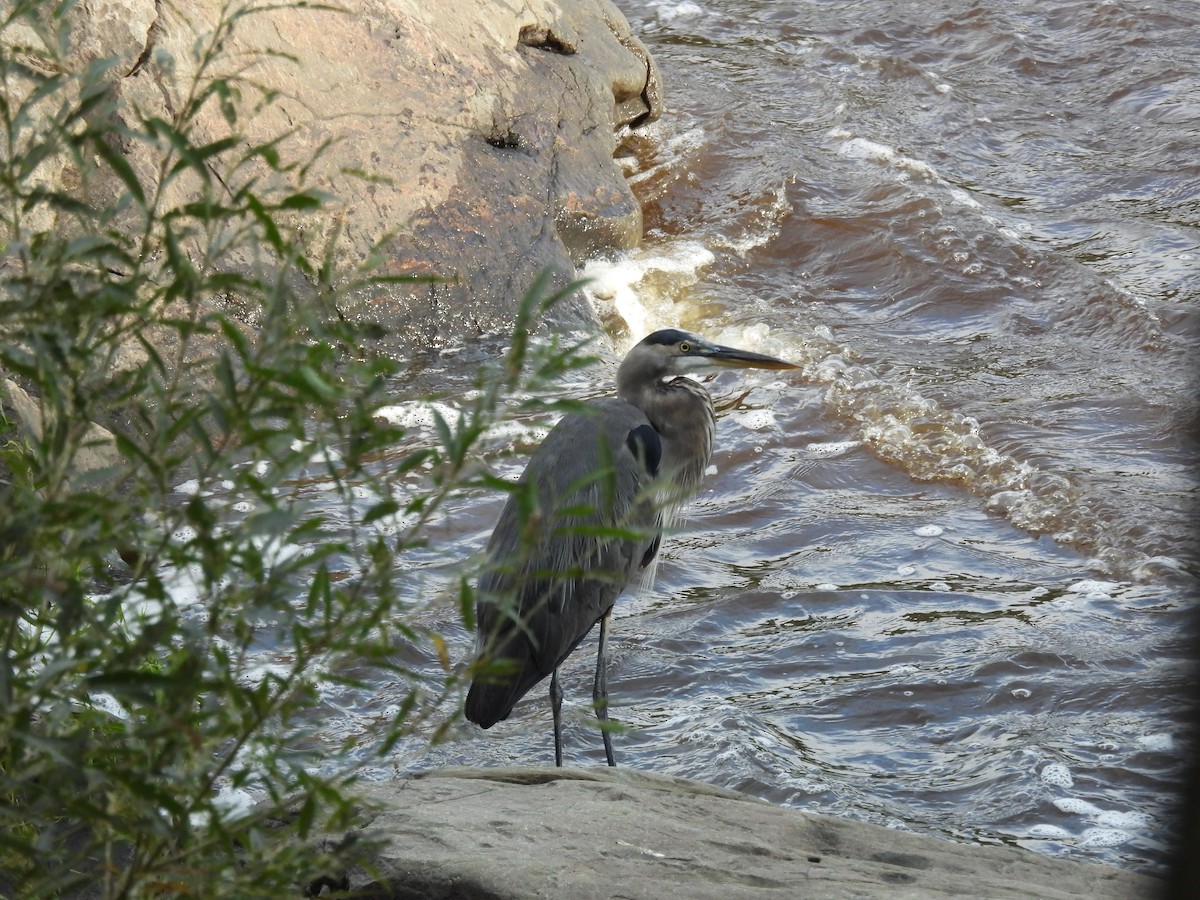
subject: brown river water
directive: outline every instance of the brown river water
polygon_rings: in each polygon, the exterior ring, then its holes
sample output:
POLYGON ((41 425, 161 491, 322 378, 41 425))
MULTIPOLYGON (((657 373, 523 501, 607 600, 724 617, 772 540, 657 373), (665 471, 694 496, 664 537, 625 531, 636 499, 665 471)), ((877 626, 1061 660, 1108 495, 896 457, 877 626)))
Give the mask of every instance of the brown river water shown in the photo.
MULTIPOLYGON (((646 215, 645 245, 627 257, 588 265, 595 304, 608 329, 604 367, 561 387, 565 396, 607 391, 621 355, 641 335, 669 324, 802 364, 800 372, 724 374, 710 385, 721 408, 713 473, 677 532, 665 538, 654 586, 622 597, 615 613, 609 674, 619 765, 718 783, 781 804, 961 840, 1016 843, 1041 852, 1157 871, 1171 838, 1170 809, 1190 747, 1181 721, 1195 689, 1189 666, 1197 559, 1191 513, 1198 490, 1193 439, 1200 304, 1200 4, 1172 2, 768 2, 747 0, 621 3, 663 69, 668 115, 621 151, 646 215)), ((502 501, 495 494, 458 497, 400 578, 412 581, 415 613, 465 656, 471 646, 446 587, 484 546, 502 501)), ((553 758, 548 704, 540 687, 488 733, 463 724, 432 749, 424 729, 367 770, 371 778, 444 765, 549 764, 553 758)), ((467 391, 478 352, 450 347, 395 397, 397 420, 430 435, 426 387, 467 391)), ((323 731, 370 749, 374 724, 396 709, 398 685, 329 693, 323 731)), ((602 745, 588 721, 594 638, 566 664, 568 765, 603 765, 602 745)), ((515 478, 528 434, 516 428, 495 437, 495 471, 515 478)), ((436 675, 437 661, 417 655, 410 663, 436 675)))

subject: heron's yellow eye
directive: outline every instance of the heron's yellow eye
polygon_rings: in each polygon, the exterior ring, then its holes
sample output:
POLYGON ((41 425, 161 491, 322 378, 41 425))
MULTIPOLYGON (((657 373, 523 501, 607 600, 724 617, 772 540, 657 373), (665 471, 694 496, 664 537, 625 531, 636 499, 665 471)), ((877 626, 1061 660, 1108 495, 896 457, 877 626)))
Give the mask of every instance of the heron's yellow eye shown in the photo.
POLYGON ((690 344, 685 341, 679 344, 679 348, 682 353, 688 353, 690 350, 690 344))

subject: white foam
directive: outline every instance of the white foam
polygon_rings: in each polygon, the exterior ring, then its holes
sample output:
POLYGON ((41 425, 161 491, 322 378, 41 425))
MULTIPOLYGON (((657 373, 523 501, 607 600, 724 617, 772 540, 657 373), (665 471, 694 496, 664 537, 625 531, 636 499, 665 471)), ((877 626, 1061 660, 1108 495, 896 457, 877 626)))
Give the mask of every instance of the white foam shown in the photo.
POLYGON ((1029 828, 1027 833, 1029 837, 1039 839, 1065 840, 1073 838, 1070 832, 1060 827, 1048 824, 1038 824, 1029 828))
POLYGON ((1133 835, 1123 831, 1103 828, 1091 828, 1084 831, 1078 842, 1078 846, 1086 848, 1101 848, 1117 846, 1133 839, 1133 835))
POLYGON ((962 206, 970 208, 980 208, 981 204, 968 193, 964 190, 960 188, 953 188, 950 192, 951 198, 957 203, 962 206))
POLYGON ((116 719, 129 720, 131 714, 110 694, 102 692, 89 694, 88 701, 92 707, 103 712, 116 719))
POLYGON ((900 575, 906 577, 915 574, 917 570, 915 566, 906 564, 897 567, 896 572, 900 575))
MULTIPOLYGON (((218 792, 213 800, 213 805, 222 821, 230 821, 240 818, 248 814, 254 808, 256 801, 253 795, 243 789, 224 786, 218 792)), ((211 820, 211 815, 207 810, 190 814, 189 820, 193 828, 205 828, 211 820)))
POLYGON ((804 448, 805 452, 824 457, 835 457, 843 455, 857 448, 862 446, 862 441, 856 440, 849 441, 809 443, 804 448))
POLYGON ((658 328, 676 325, 674 303, 659 304, 652 288, 638 289, 650 274, 664 274, 693 285, 698 280, 700 271, 715 261, 715 256, 706 246, 694 241, 683 241, 669 245, 665 252, 638 252, 612 260, 592 260, 583 266, 580 275, 589 282, 584 289, 594 300, 609 304, 618 317, 624 321, 634 342, 658 328))
POLYGON ((198 533, 192 526, 184 524, 178 527, 170 535, 171 539, 177 543, 185 544, 195 539, 198 533))
POLYGON ((668 21, 673 19, 695 17, 703 15, 704 11, 699 5, 691 0, 682 0, 682 2, 672 3, 655 3, 654 8, 660 20, 668 21))
POLYGON ((816 585, 814 589, 821 591, 835 591, 839 590, 839 586, 833 583, 826 582, 816 585))
POLYGON ((1110 810, 1101 812, 1095 819, 1098 825, 1125 831, 1145 828, 1152 820, 1151 816, 1145 813, 1130 811, 1121 811, 1110 810))
POLYGON ((777 427, 777 419, 773 412, 765 409, 759 410, 749 410, 736 413, 731 417, 738 425, 749 430, 758 431, 777 427))
POLYGON ((486 434, 489 441, 508 444, 541 442, 549 433, 554 423, 534 422, 522 420, 507 420, 493 423, 487 430, 486 434))
POLYGON ((259 686, 272 677, 281 681, 286 680, 291 672, 291 667, 282 663, 260 662, 244 669, 238 676, 238 681, 247 686, 259 686))
MULTIPOLYGON (((846 158, 868 161, 900 170, 904 173, 916 174, 932 179, 938 179, 937 171, 926 162, 907 156, 889 146, 859 137, 852 137, 842 143, 838 149, 838 154, 846 158)), ((845 132, 839 130, 834 133, 835 137, 843 136, 845 132)))
POLYGON ((918 527, 914 530, 914 534, 921 537, 936 537, 944 534, 944 529, 940 526, 932 524, 918 527))
MULTIPOLYGON (((687 170, 687 160, 699 154, 708 140, 702 127, 696 127, 680 132, 674 132, 662 127, 662 120, 640 127, 637 132, 642 138, 653 142, 658 149, 655 162, 642 171, 635 171, 627 176, 627 180, 631 185, 650 180, 661 173, 673 173, 687 170)), ((636 169, 643 163, 635 158, 628 158, 630 162, 628 168, 636 169)), ((619 134, 632 133, 624 127, 619 134)))
POLYGON ((1054 805, 1063 812, 1071 814, 1087 816, 1091 818, 1098 817, 1103 812, 1100 808, 1089 802, 1080 798, 1070 797, 1060 798, 1053 801, 1054 805))
POLYGON ((324 462, 328 465, 333 466, 342 459, 342 455, 335 448, 323 446, 315 450, 310 456, 308 460, 308 464, 316 464, 324 462))
MULTIPOLYGON (((166 568, 160 574, 162 587, 167 600, 178 609, 184 609, 197 605, 203 594, 204 575, 200 567, 194 565, 180 568, 166 568)), ((139 621, 148 623, 157 622, 163 612, 163 604, 159 599, 145 596, 139 585, 132 585, 125 595, 122 603, 128 625, 132 627, 139 621)))
POLYGON ((1050 785, 1061 787, 1070 787, 1074 785, 1073 777, 1068 767, 1061 763, 1053 762, 1046 765, 1041 771, 1040 777, 1043 782, 1050 785))
POLYGON ((1089 579, 1080 581, 1067 587, 1067 592, 1082 594, 1092 598, 1109 597, 1123 586, 1122 583, 1089 579))
POLYGON ((1158 733, 1154 734, 1141 736, 1137 738, 1137 743, 1147 750, 1154 752, 1170 752, 1174 750, 1175 746, 1174 736, 1169 733, 1158 733))
POLYGON ((412 401, 390 406, 380 407, 374 414, 389 424, 408 429, 413 429, 431 433, 435 426, 435 412, 450 424, 458 420, 459 410, 450 404, 434 401, 412 401))
POLYGON ((226 820, 239 818, 249 813, 254 807, 257 801, 254 795, 243 789, 225 786, 220 789, 214 799, 214 805, 221 809, 226 820))
POLYGON ((404 502, 402 498, 396 498, 401 504, 402 508, 393 514, 384 516, 374 521, 371 526, 377 533, 387 536, 392 536, 406 532, 416 525, 420 518, 418 513, 410 512, 403 508, 404 502))

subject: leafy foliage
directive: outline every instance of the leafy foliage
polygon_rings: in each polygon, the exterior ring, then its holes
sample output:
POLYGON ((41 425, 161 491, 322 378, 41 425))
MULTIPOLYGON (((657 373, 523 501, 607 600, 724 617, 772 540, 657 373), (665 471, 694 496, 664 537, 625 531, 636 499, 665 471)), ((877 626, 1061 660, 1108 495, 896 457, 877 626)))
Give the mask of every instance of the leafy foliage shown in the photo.
MULTIPOLYGON (((306 740, 322 683, 358 684, 364 665, 392 674, 405 694, 374 750, 385 753, 420 720, 446 715, 438 702, 460 686, 441 637, 409 620, 393 574, 448 496, 496 481, 473 469, 473 449, 508 397, 582 363, 576 348, 535 347, 526 336, 531 322, 563 295, 532 288, 505 360, 480 376, 472 401, 456 421, 438 420, 436 445, 415 447, 383 468, 377 459, 406 436, 377 415, 400 364, 369 352, 370 343, 335 311, 339 294, 397 280, 338 266, 334 239, 318 247, 302 226, 332 201, 308 176, 312 161, 288 162, 278 140, 252 146, 238 133, 238 116, 254 86, 216 72, 221 52, 241 20, 264 10, 251 3, 229 6, 217 27, 196 43, 193 80, 172 115, 120 104, 111 60, 76 68, 66 51, 80 10, 66 0, 24 0, 10 6, 0 22, 0 378, 14 410, 24 395, 35 411, 21 426, 0 416, 0 894, 27 897, 91 894, 106 897, 158 895, 278 896, 333 865, 313 844, 320 831, 346 822, 352 803, 353 768, 315 759, 306 740), (351 528, 334 528, 296 487, 317 476, 342 503, 351 528), (422 644, 444 664, 444 677, 432 685, 397 661, 397 645, 422 644), (229 131, 207 138, 197 122, 215 106, 229 131), (153 172, 135 170, 123 147, 150 149, 153 172), (402 490, 399 480, 416 470, 429 472, 424 491, 402 490), (223 800, 244 790, 266 801, 248 809, 223 800), (261 648, 272 647, 277 665, 256 664, 261 648)), ((464 576, 458 598, 468 626, 474 601, 464 576)))

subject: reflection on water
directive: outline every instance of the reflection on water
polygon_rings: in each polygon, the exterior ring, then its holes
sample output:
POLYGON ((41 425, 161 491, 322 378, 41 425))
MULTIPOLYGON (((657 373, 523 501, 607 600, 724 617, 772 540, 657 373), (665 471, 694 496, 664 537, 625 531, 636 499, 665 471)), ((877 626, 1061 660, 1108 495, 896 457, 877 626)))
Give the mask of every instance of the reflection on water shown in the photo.
MULTIPOLYGON (((967 840, 1016 842, 1044 852, 1147 868, 1160 865, 1182 757, 1180 720, 1191 690, 1186 664, 1196 562, 1190 514, 1196 487, 1191 445, 1200 248, 1199 8, 1194 4, 1057 3, 778 4, 747 0, 666 0, 624 8, 662 66, 670 110, 651 139, 632 137, 622 160, 646 208, 646 245, 626 259, 593 262, 595 302, 613 338, 604 365, 561 390, 588 397, 610 381, 621 352, 652 328, 673 324, 803 364, 799 376, 744 375, 711 383, 721 409, 713 476, 664 546, 656 584, 618 603, 609 676, 621 765, 708 780, 782 803, 967 840)), ((463 657, 470 648, 446 586, 487 540, 501 497, 457 497, 404 572, 420 624, 441 629, 463 657)), ((546 764, 552 754, 548 705, 535 689, 509 720, 486 733, 464 726, 432 750, 418 733, 376 775, 446 764, 546 764)), ((574 765, 602 764, 601 741, 586 720, 594 642, 586 642, 565 668, 567 760, 574 765)), ((373 722, 395 713, 399 686, 330 692, 328 734, 370 747, 373 722)), ((400 405, 433 388, 450 396, 469 387, 472 365, 462 353, 435 360, 396 395, 400 405)), ((535 429, 495 434, 494 471, 513 478, 535 429)), ((436 677, 437 661, 413 649, 404 661, 436 677)), ((417 441, 426 427, 416 407, 399 407, 417 441)))

